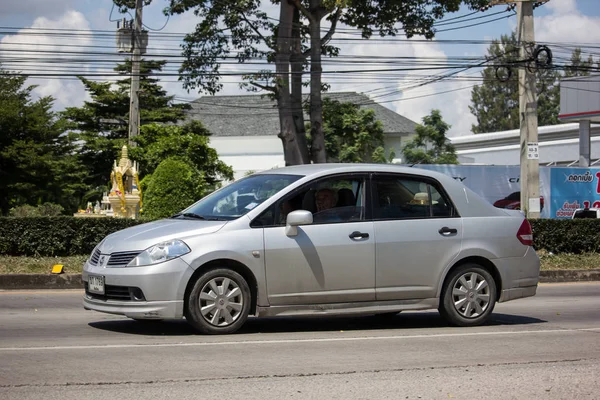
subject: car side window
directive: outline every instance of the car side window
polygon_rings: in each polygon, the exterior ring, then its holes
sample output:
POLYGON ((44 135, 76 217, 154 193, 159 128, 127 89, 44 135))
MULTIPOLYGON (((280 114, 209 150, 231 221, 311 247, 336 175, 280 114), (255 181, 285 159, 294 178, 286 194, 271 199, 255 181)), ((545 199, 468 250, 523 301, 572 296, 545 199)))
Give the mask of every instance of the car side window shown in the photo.
POLYGON ((313 213, 313 224, 339 223, 360 221, 365 219, 364 195, 366 179, 362 176, 336 176, 315 181, 286 196, 264 212, 252 222, 251 227, 262 227, 285 226, 287 216, 290 212, 298 210, 306 210, 313 213))
POLYGON ((453 208, 451 204, 438 188, 436 184, 427 180, 409 177, 378 176, 373 179, 373 196, 374 204, 373 211, 375 219, 403 219, 426 218, 441 218, 454 216, 453 208))

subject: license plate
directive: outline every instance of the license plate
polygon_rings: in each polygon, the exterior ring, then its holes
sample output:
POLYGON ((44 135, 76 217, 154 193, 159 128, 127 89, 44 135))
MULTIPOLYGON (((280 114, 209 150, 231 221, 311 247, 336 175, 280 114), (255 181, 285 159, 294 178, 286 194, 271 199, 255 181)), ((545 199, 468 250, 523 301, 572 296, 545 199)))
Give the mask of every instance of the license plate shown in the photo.
POLYGON ((104 276, 99 276, 89 275, 88 278, 88 291, 91 293, 100 294, 105 294, 104 276))

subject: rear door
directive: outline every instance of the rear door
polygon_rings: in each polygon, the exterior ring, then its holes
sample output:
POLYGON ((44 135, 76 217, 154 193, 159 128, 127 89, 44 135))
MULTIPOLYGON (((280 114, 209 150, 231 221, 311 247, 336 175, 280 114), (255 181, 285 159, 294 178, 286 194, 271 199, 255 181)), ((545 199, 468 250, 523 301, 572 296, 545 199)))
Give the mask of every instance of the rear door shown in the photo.
POLYGON ((417 176, 393 174, 375 174, 372 179, 371 192, 372 209, 376 242, 376 300, 421 299, 435 297, 439 281, 445 269, 460 253, 462 238, 462 221, 439 183, 431 179, 417 176))

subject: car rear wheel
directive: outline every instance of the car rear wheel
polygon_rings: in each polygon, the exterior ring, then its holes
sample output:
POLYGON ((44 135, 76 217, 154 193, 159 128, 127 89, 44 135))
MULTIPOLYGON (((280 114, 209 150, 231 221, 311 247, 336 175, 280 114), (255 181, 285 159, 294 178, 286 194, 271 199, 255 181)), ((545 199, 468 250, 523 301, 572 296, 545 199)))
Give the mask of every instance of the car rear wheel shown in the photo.
POLYGON ((440 301, 439 311, 442 317, 448 321, 451 325, 460 326, 476 326, 484 323, 489 317, 494 309, 497 291, 494 279, 490 273, 477 264, 466 264, 452 271, 446 280, 440 301))
POLYGON ((235 271, 227 269, 214 269, 206 272, 197 279, 187 299, 186 320, 199 331, 206 334, 226 334, 235 332, 246 322, 249 313, 251 302, 251 292, 245 279, 235 271))

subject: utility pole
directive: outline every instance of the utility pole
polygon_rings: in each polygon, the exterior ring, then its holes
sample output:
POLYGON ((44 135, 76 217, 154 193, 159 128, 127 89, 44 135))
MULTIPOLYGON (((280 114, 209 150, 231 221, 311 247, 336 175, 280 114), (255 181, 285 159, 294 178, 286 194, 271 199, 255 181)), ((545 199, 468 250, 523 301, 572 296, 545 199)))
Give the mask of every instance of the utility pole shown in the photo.
POLYGON ((142 41, 142 18, 143 0, 136 0, 136 8, 134 24, 132 35, 133 52, 131 60, 132 64, 131 76, 130 95, 129 129, 129 146, 134 146, 133 138, 138 135, 139 131, 140 113, 139 91, 140 73, 140 66, 142 50, 143 46, 142 41))
POLYGON ((517 3, 517 18, 518 22, 517 33, 520 50, 520 58, 522 62, 518 70, 519 90, 520 145, 520 181, 521 195, 520 200, 521 208, 528 218, 540 218, 539 155, 538 132, 537 101, 535 71, 535 63, 532 58, 535 44, 533 10, 535 1, 531 0, 491 0, 489 6, 504 4, 517 3))

